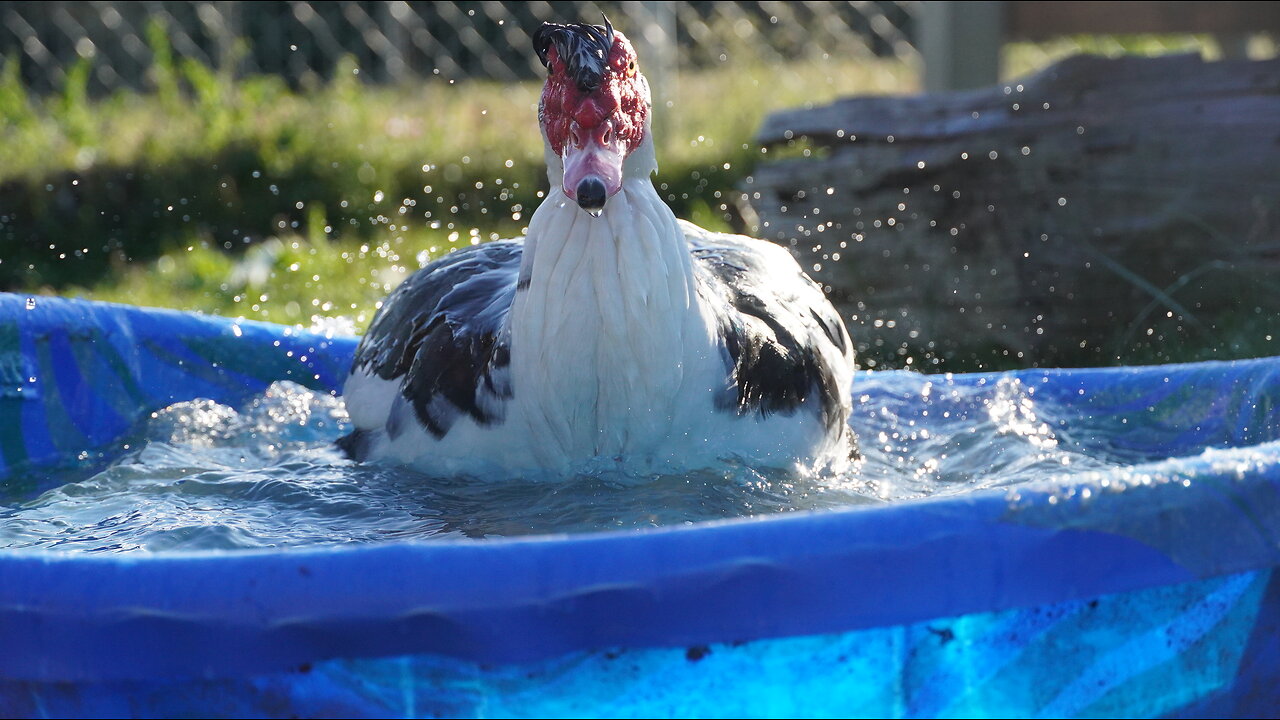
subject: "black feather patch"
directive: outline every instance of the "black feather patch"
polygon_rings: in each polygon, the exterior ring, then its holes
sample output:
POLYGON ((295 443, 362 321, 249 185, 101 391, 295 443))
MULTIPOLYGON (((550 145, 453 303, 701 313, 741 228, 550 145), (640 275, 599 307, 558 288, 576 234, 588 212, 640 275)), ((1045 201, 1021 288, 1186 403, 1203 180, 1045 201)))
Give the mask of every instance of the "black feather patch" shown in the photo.
MULTIPOLYGON (((402 283, 386 300, 358 347, 352 371, 370 372, 385 380, 399 382, 401 398, 412 407, 414 418, 437 439, 444 436, 459 416, 466 415, 482 426, 502 421, 504 402, 512 396, 507 373, 510 360, 509 341, 503 328, 513 297, 523 246, 517 242, 494 242, 459 250, 423 268, 402 283)), ((403 431, 406 417, 392 411, 386 430, 393 437, 403 431)))
POLYGON ((604 26, 581 24, 567 24, 545 23, 533 34, 533 45, 544 67, 549 67, 548 50, 554 46, 568 73, 582 92, 594 91, 601 83, 607 67, 607 60, 614 41, 614 32, 606 16, 604 26))
POLYGON ((757 411, 762 417, 777 413, 789 415, 804 407, 816 408, 824 424, 834 432, 842 432, 850 410, 830 355, 852 364, 852 350, 845 326, 815 284, 796 267, 795 279, 779 289, 766 279, 778 280, 778 269, 766 267, 767 259, 743 240, 717 235, 715 246, 694 244, 693 254, 701 271, 698 289, 709 307, 717 309, 720 331, 726 352, 727 392, 720 397, 719 407, 743 415, 757 411), (820 343, 834 346, 835 353, 822 353, 820 343), (796 295, 784 299, 779 290, 796 295))
POLYGON ((369 446, 372 439, 372 435, 369 430, 357 429, 335 441, 338 447, 348 458, 357 461, 364 461, 369 455, 369 446))

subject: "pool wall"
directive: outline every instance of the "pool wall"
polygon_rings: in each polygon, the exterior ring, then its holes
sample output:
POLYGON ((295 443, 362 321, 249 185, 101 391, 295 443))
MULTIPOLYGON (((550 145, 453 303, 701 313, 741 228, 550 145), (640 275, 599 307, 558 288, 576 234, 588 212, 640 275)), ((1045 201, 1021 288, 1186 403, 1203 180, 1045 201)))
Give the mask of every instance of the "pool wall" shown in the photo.
MULTIPOLYGON (((1066 404, 1108 431, 1076 439, 1142 462, 1140 472, 1081 478, 876 507, 747 519, 641 531, 504 540, 427 542, 260 552, 119 555, 0 551, 0 715, 369 715, 1149 715, 1270 714, 1280 705, 1280 584, 1273 576, 1280 552, 1280 359, 1194 365, 919 377, 924 382, 982 384, 1008 377, 1035 389, 1037 402, 1066 404)), ((356 341, 266 324, 78 301, 0 295, 0 471, 11 497, 41 491, 43 469, 104 462, 117 453, 145 414, 174 402, 202 397, 236 405, 278 379, 334 391, 344 376, 356 341)))

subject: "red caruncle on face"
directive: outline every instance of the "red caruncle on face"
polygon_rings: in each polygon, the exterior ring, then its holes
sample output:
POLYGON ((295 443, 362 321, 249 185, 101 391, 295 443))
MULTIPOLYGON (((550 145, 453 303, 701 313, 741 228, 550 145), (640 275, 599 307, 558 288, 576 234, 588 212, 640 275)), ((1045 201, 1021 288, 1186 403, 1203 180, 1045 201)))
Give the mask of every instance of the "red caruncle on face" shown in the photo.
POLYGON ((549 75, 542 94, 540 109, 541 121, 552 149, 558 155, 563 155, 566 144, 580 147, 591 142, 601 145, 619 143, 624 155, 628 155, 643 142, 645 125, 649 110, 649 93, 647 84, 637 70, 634 50, 623 34, 615 31, 607 68, 598 87, 588 91, 582 90, 566 71, 565 65, 554 46, 548 52, 549 75))

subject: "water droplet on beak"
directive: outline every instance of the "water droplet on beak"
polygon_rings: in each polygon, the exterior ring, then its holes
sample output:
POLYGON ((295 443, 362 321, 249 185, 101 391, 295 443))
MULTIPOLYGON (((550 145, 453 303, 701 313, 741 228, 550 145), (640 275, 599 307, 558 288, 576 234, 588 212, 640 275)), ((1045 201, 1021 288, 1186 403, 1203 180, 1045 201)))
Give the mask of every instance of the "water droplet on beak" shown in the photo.
POLYGON ((587 176, 578 185, 576 189, 576 199, 579 206, 593 217, 599 217, 603 210, 607 197, 606 187, 602 180, 594 176, 587 176))

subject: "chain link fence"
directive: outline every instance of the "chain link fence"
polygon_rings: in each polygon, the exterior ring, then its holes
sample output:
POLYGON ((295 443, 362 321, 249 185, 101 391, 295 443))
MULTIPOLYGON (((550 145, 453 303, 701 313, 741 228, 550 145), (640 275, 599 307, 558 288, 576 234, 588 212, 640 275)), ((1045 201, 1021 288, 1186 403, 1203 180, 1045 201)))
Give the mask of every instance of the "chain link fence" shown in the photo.
POLYGON ((99 1, 0 2, 0 54, 19 65, 20 75, 32 92, 47 93, 60 88, 70 67, 79 62, 91 63, 89 90, 96 94, 146 86, 158 33, 165 35, 176 59, 186 58, 239 74, 262 73, 279 74, 297 86, 329 77, 343 57, 353 57, 367 80, 395 83, 429 75, 455 79, 478 77, 506 81, 533 77, 539 69, 530 48, 532 32, 544 21, 593 21, 603 12, 637 44, 654 74, 724 62, 740 52, 769 62, 860 50, 883 56, 912 57, 917 2, 496 2, 413 2, 382 0, 337 2, 279 1, 257 2, 179 1, 116 2, 99 1))

